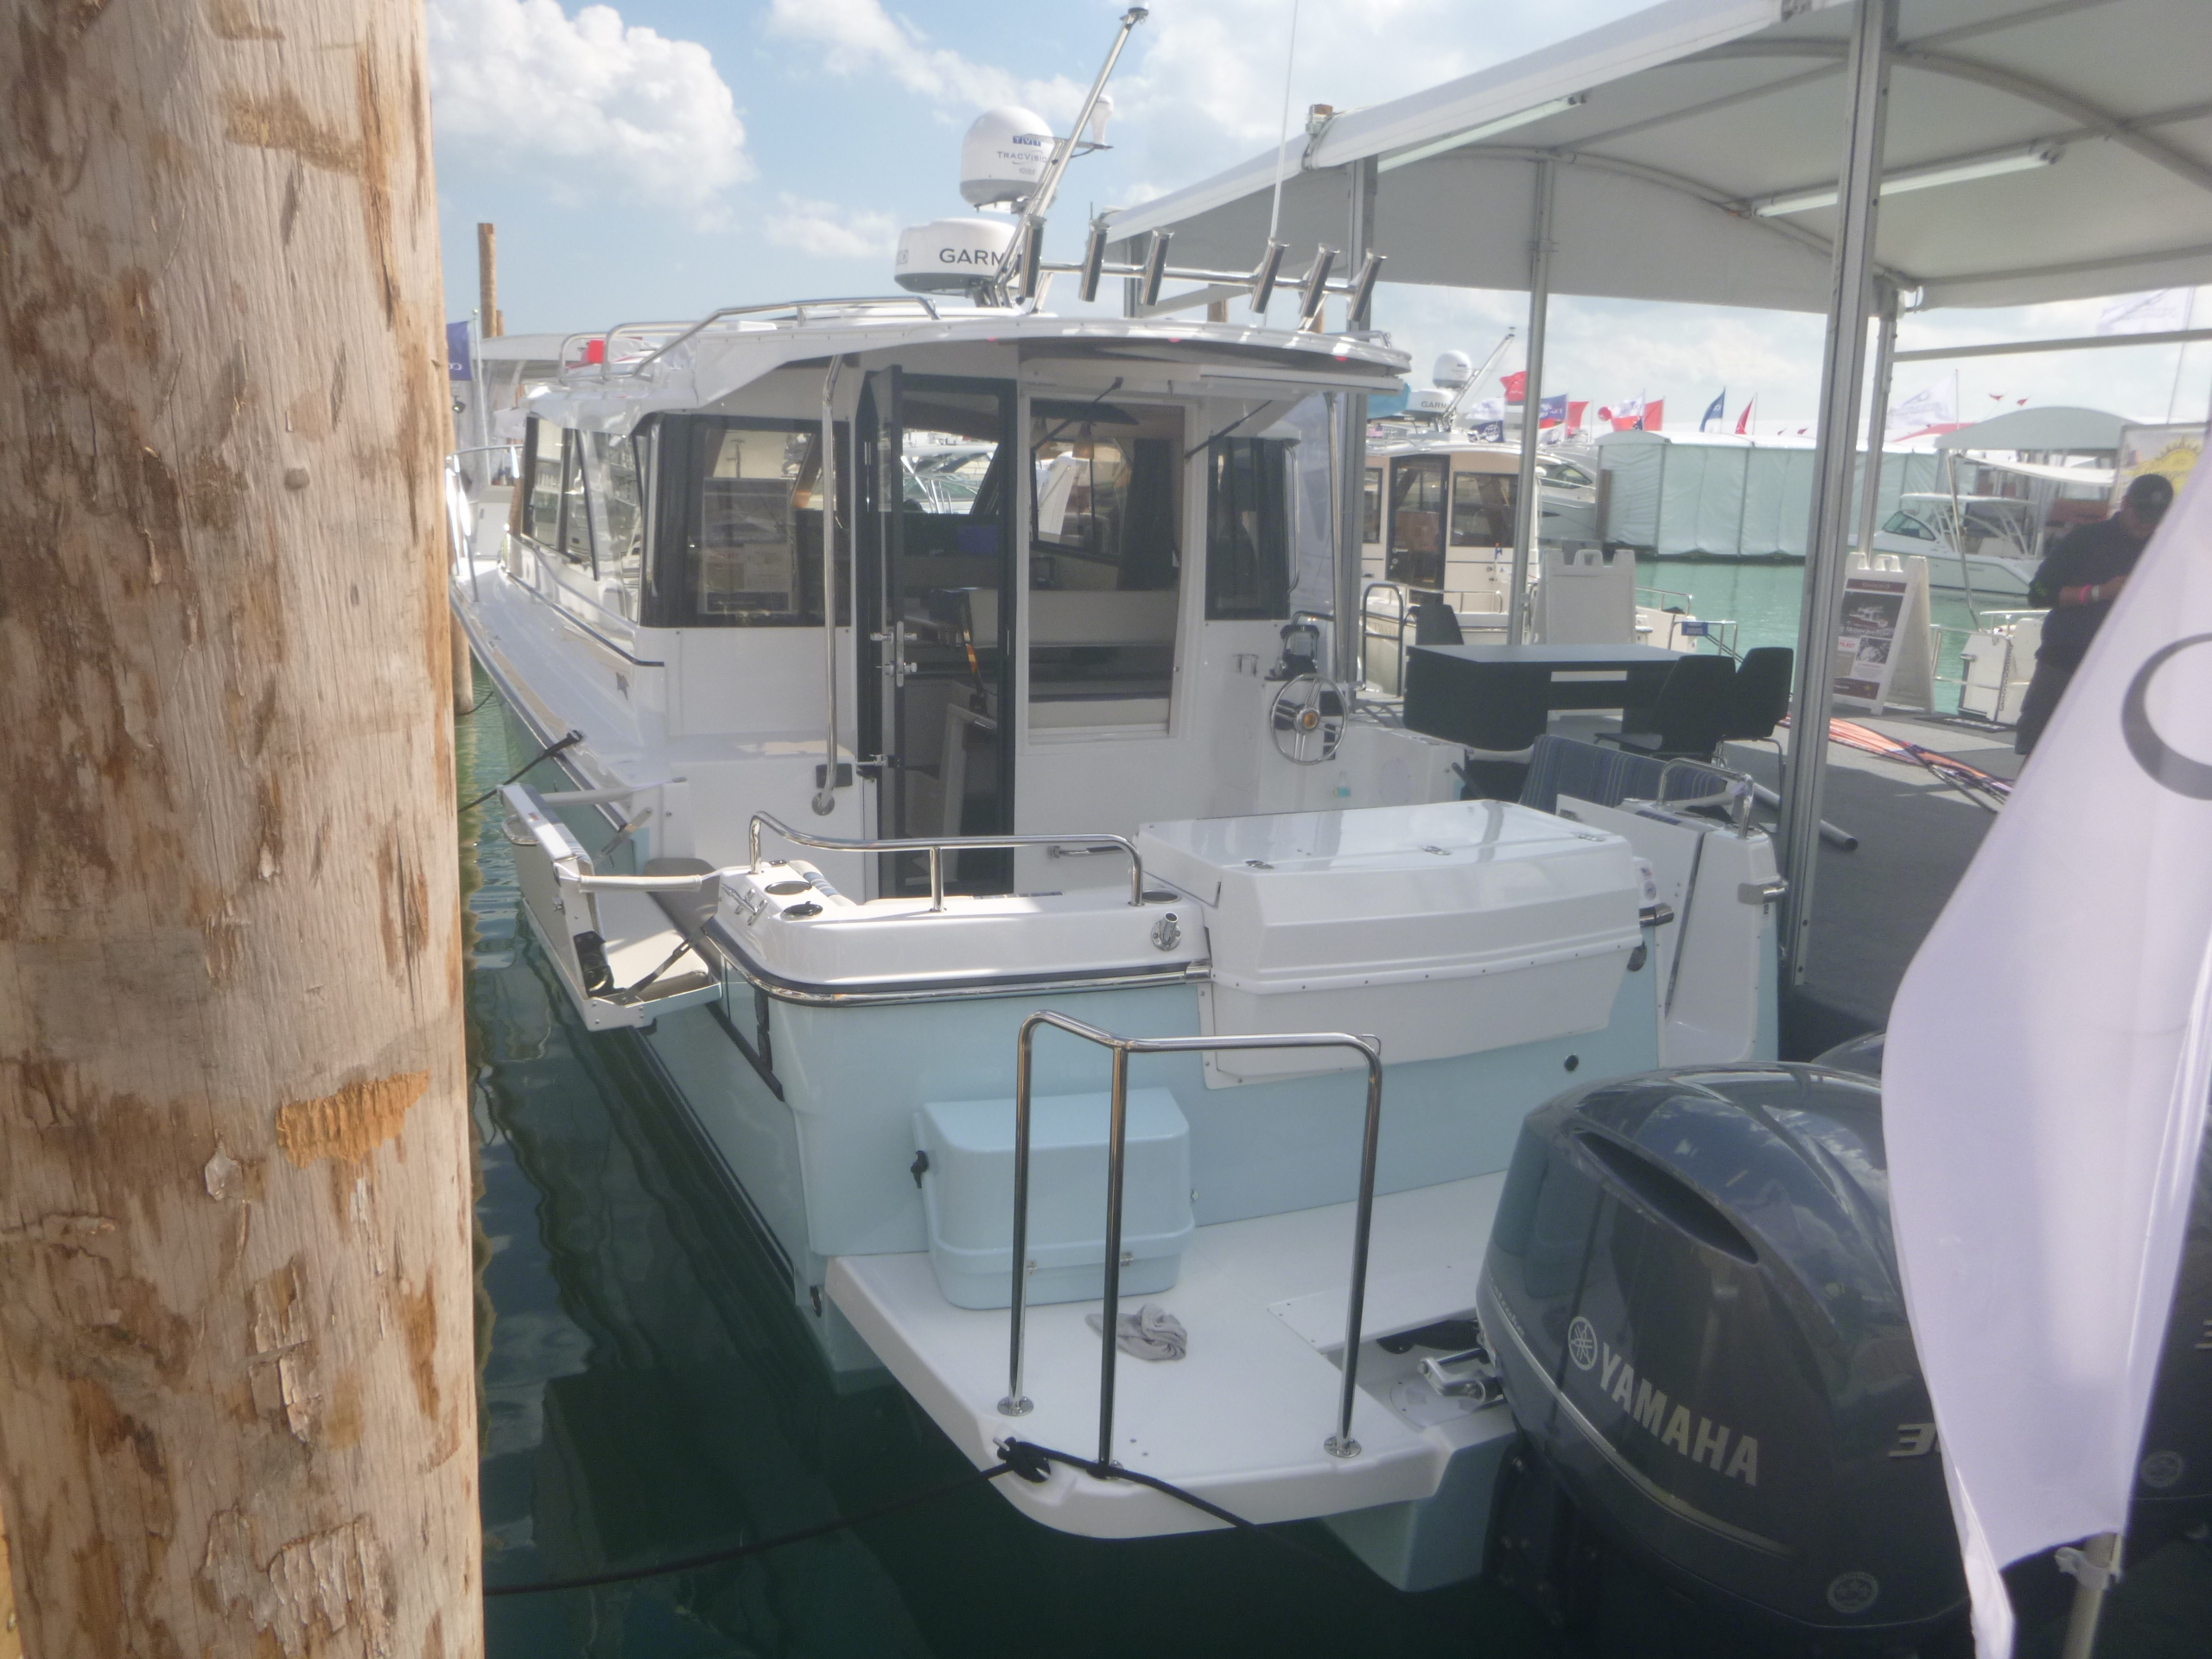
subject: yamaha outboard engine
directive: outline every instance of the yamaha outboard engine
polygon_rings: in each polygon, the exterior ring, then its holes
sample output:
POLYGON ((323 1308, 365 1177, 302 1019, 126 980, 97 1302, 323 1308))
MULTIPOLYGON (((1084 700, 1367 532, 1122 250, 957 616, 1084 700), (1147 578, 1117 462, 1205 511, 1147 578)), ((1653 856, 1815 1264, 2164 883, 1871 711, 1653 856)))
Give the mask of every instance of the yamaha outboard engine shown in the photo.
POLYGON ((1966 1592, 1931 1415, 1908 1327, 1891 1242, 1878 1084, 1865 1077, 1802 1065, 1681 1067, 1561 1095, 1526 1121, 1501 1199, 1479 1292, 1479 1314, 1528 1450, 1502 1489, 1491 1533, 1491 1573, 1524 1590, 1541 1585, 1563 1623, 1593 1602, 1609 1555, 1704 1611, 1740 1613, 1733 1626, 1821 1652, 1904 1649, 1938 1634, 1955 1641, 1966 1592))

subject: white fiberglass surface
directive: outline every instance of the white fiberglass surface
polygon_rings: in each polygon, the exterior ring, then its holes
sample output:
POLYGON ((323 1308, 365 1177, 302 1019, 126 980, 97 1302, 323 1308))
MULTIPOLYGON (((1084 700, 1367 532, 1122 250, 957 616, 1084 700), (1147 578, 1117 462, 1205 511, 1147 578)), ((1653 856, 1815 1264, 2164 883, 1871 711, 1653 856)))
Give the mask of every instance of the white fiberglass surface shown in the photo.
POLYGON ((1545 813, 1498 801, 1451 801, 1353 810, 1200 819, 1145 826, 1147 837, 1206 864, 1245 863, 1256 858, 1276 867, 1293 862, 1310 870, 1362 861, 1398 861, 1430 849, 1478 849, 1493 858, 1540 856, 1560 850, 1563 844, 1592 838, 1545 813))

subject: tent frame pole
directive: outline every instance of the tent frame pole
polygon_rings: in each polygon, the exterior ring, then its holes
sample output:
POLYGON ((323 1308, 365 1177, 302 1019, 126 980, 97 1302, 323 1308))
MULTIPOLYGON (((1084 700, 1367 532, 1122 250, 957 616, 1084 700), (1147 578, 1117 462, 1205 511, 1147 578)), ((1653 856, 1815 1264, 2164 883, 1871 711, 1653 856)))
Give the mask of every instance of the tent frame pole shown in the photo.
MULTIPOLYGON (((1537 467, 1544 359, 1550 285, 1555 162, 1543 158, 1535 163, 1534 202, 1529 330, 1522 394, 1522 426, 1516 503, 1516 527, 1508 596, 1508 644, 1522 645, 1527 632, 1529 574, 1537 557, 1541 526, 1537 467)), ((1451 505, 1446 502, 1447 528, 1451 505)))
MULTIPOLYGON (((1338 397, 1338 455, 1341 474, 1338 499, 1336 588, 1333 601, 1333 677, 1342 684, 1348 709, 1357 704, 1360 678, 1359 659, 1364 626, 1363 552, 1364 462, 1368 398, 1364 393, 1344 393, 1338 397)), ((1373 246, 1378 175, 1377 159, 1370 156, 1351 163, 1347 168, 1349 191, 1348 264, 1356 270, 1373 246)), ((1357 334, 1371 328, 1371 312, 1364 308, 1344 318, 1344 333, 1357 334)))
POLYGON ((1878 319, 1875 365, 1871 387, 1871 408, 1867 419, 1867 461, 1862 480, 1857 545, 1860 556, 1871 563, 1880 517, 1882 473, 1893 378, 1900 299, 1895 285, 1878 278, 1875 283, 1878 319))
POLYGON ((1860 0, 1846 67, 1849 90, 1840 181, 1840 227, 1834 244, 1830 310, 1823 357, 1821 404, 1787 772, 1783 782, 1781 833, 1787 882, 1783 941, 1784 987, 1802 983, 1807 971, 1832 692, 1831 665, 1840 625, 1853 481, 1872 281, 1878 183, 1883 156, 1890 64, 1897 29, 1897 0, 1860 0))

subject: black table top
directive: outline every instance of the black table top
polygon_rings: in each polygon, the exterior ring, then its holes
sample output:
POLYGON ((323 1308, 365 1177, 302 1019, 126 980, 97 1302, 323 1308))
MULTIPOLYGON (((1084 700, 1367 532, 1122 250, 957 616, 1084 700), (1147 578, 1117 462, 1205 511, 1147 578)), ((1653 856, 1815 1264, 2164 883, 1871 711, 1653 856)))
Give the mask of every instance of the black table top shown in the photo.
POLYGON ((1620 670, 1670 665, 1687 654, 1651 645, 1620 644, 1565 645, 1471 643, 1468 644, 1419 645, 1413 648, 1478 664, 1543 667, 1564 671, 1620 670))

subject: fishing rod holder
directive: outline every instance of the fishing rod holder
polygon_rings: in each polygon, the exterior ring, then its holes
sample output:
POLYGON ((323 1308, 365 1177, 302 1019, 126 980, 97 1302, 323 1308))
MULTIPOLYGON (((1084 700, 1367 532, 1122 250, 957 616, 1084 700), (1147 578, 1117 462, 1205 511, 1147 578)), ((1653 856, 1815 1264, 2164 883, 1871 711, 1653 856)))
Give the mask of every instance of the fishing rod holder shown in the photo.
POLYGON ((1050 1010, 1039 1010, 1023 1020, 1017 1044, 1008 1389, 996 1408, 1002 1416, 1021 1416, 1034 1408, 1023 1387, 1033 1034, 1047 1025, 1109 1050, 1112 1057, 1104 1248, 1097 1471, 1103 1478, 1110 1467, 1117 1359, 1128 1060, 1132 1053, 1200 1053, 1236 1050, 1342 1048, 1357 1052, 1366 1064, 1367 1086, 1361 1170, 1357 1198, 1338 1421, 1323 1447, 1332 1459, 1349 1459, 1361 1455, 1352 1431, 1379 1138, 1382 1071, 1379 1039, 1339 1033, 1199 1037, 1135 1038, 1111 1033, 1050 1010))
MULTIPOLYGON (((1073 265, 1041 259, 1041 220, 1025 226, 1026 239, 1019 245, 1018 293, 1023 300, 1034 300, 1045 272, 1077 275, 1079 296, 1087 302, 1096 299, 1102 277, 1110 275, 1137 279, 1139 305, 1147 308, 1156 305, 1166 278, 1247 289, 1252 311, 1264 314, 1277 287, 1282 285, 1281 268, 1288 245, 1270 239, 1259 262, 1249 271, 1229 271, 1167 264, 1173 232, 1152 231, 1144 258, 1137 264, 1109 263, 1105 257, 1110 232, 1103 223, 1092 224, 1082 261, 1073 265)), ((1321 245, 1303 275, 1293 280, 1299 289, 1301 327, 1317 327, 1326 295, 1344 296, 1350 315, 1357 316, 1366 312, 1385 257, 1370 251, 1348 280, 1329 281, 1340 251, 1321 245)))

